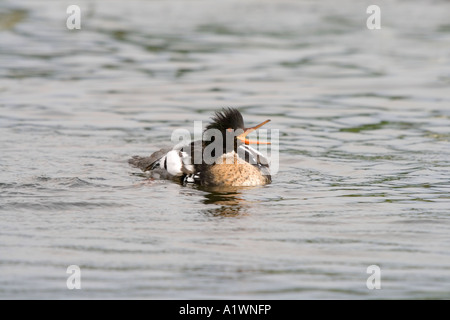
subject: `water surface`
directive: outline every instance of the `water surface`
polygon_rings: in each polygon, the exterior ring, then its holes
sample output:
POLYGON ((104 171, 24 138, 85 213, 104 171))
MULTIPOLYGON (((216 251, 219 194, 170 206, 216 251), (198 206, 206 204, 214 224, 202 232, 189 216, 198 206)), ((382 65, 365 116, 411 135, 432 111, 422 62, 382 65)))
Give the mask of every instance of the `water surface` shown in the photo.
POLYGON ((0 298, 143 298, 147 299, 190 298, 319 299, 450 298, 450 44, 449 3, 445 1, 378 1, 382 9, 382 30, 371 31, 366 28, 368 2, 340 1, 338 8, 333 1, 102 1, 77 1, 82 10, 82 30, 66 29, 66 8, 73 3, 66 1, 2 0, 0 8, 0 298), (179 128, 193 129, 193 121, 207 121, 213 112, 225 106, 239 107, 249 125, 272 119, 268 128, 280 130, 280 169, 269 186, 223 191, 211 190, 162 181, 149 181, 126 163, 130 155, 145 155, 170 144, 172 130, 179 128), (66 268, 77 264, 82 269, 82 290, 68 291, 66 268), (368 290, 366 268, 377 264, 382 270, 382 290, 368 290))

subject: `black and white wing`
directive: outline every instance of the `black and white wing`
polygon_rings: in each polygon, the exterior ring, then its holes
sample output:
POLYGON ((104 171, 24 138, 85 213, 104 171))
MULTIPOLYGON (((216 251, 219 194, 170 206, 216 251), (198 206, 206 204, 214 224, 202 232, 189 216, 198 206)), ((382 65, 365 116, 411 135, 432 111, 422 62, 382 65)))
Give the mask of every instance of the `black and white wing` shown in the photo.
POLYGON ((155 152, 148 157, 134 156, 128 161, 130 165, 140 169, 145 172, 151 172, 157 174, 162 178, 180 177, 184 175, 188 175, 193 174, 195 170, 193 165, 191 163, 191 157, 185 152, 177 148, 169 149, 165 148, 155 152))

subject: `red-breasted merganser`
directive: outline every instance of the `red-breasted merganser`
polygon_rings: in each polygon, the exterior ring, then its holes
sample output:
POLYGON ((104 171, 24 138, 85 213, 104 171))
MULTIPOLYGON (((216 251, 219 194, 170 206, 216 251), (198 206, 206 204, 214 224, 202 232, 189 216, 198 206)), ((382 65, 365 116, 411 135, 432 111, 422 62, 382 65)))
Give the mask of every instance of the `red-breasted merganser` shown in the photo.
POLYGON ((268 161, 260 152, 250 147, 249 144, 271 144, 267 142, 262 142, 248 139, 247 135, 269 122, 269 119, 254 127, 245 128, 243 117, 237 109, 228 108, 216 113, 212 120, 203 133, 203 139, 196 141, 184 146, 158 150, 148 157, 135 156, 128 162, 133 166, 150 173, 150 177, 155 178, 179 180, 183 183, 195 183, 205 186, 230 186, 234 187, 245 186, 256 186, 270 183, 271 179, 268 161))

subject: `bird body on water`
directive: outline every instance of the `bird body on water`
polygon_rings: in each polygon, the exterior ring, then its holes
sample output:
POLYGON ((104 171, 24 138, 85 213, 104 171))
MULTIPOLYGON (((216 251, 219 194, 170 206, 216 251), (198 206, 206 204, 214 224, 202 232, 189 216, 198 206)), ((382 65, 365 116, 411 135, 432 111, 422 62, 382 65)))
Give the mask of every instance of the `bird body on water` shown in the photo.
POLYGON ((268 161, 260 152, 249 146, 249 144, 268 144, 270 143, 250 140, 246 136, 271 120, 268 120, 254 127, 245 128, 243 117, 237 109, 228 108, 216 113, 211 122, 205 129, 202 140, 195 141, 185 146, 180 146, 158 150, 148 157, 135 156, 128 162, 133 166, 149 173, 151 178, 179 180, 183 183, 195 183, 205 186, 233 186, 231 187, 264 185, 271 182, 270 171, 268 161), (202 156, 200 162, 197 156, 200 151, 202 156))

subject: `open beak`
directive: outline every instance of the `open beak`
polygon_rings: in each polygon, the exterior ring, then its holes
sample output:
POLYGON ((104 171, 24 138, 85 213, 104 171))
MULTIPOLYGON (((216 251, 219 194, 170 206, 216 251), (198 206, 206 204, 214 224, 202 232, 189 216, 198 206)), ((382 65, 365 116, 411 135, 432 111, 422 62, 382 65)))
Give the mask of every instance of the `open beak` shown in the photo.
POLYGON ((249 128, 245 128, 243 133, 237 136, 236 138, 243 142, 245 144, 272 144, 269 142, 264 142, 252 140, 247 139, 246 136, 252 132, 258 129, 270 121, 271 120, 267 120, 261 123, 256 126, 249 128))

